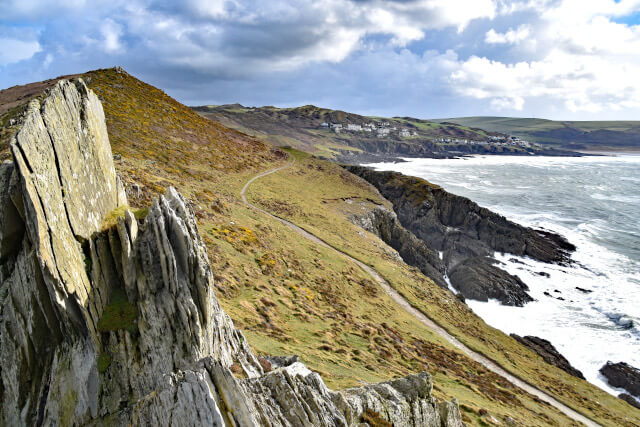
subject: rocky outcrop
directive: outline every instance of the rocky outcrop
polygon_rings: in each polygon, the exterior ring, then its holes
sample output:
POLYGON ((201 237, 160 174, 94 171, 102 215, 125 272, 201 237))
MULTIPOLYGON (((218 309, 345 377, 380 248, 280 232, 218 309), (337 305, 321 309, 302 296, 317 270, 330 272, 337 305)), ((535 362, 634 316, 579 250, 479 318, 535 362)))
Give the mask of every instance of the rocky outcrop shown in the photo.
POLYGON ((506 305, 521 306, 533 300, 527 293, 528 287, 520 278, 505 271, 494 265, 495 260, 487 256, 483 257, 479 256, 465 259, 461 261, 449 270, 449 278, 454 287, 466 298, 483 301, 490 299, 495 299, 506 305))
POLYGON ((337 392, 327 389, 320 377, 293 359, 282 358, 273 370, 266 373, 242 335, 221 308, 214 293, 213 274, 194 217, 185 200, 172 188, 153 202, 145 218, 136 219, 127 206, 126 196, 115 172, 101 103, 82 81, 61 81, 46 94, 43 101, 32 101, 11 144, 14 161, 1 164, 0 173, 0 425, 78 425, 83 424, 188 425, 357 425, 366 411, 374 411, 382 419, 397 425, 462 425, 456 403, 437 403, 431 396, 430 376, 423 374, 381 384, 337 392))
POLYGON ((636 399, 632 396, 627 393, 622 393, 618 395, 618 397, 631 405, 639 409, 640 409, 640 400, 636 399))
POLYGON ((607 381, 612 387, 622 388, 635 397, 640 399, 640 370, 624 362, 615 363, 608 361, 599 371, 607 380, 607 381))
POLYGON ((452 194, 419 178, 405 176, 396 172, 378 172, 366 167, 346 166, 347 170, 363 178, 379 190, 382 195, 392 203, 400 224, 425 243, 432 250, 442 252, 447 273, 453 286, 467 298, 486 301, 490 298, 496 298, 504 304, 520 306, 531 300, 525 284, 518 278, 500 269, 492 258, 495 251, 530 257, 543 262, 569 263, 569 253, 576 248, 560 236, 543 230, 536 230, 521 226, 476 204, 469 199, 452 194))
POLYGON ((395 213, 383 206, 377 206, 360 214, 354 215, 350 218, 352 222, 366 230, 376 235, 389 246, 396 250, 405 263, 417 267, 427 276, 431 278, 440 286, 446 288, 448 283, 444 280, 445 268, 444 264, 440 259, 436 252, 427 247, 427 245, 406 229, 400 224, 395 213))
POLYGON ((576 377, 583 379, 585 379, 584 375, 570 364, 568 360, 558 352, 554 346, 548 340, 533 336, 527 336, 521 337, 515 334, 511 334, 512 337, 525 346, 529 348, 539 355, 548 363, 555 366, 576 377))

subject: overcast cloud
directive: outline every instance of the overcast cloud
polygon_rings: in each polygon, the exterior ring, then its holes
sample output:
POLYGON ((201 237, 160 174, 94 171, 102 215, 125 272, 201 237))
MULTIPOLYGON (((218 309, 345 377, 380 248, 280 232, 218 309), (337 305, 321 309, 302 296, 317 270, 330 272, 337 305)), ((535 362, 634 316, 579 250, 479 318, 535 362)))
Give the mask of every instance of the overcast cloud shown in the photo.
POLYGON ((441 0, 189 0, 181 2, 154 0, 75 0, 63 2, 40 0, 0 0, 0 88, 119 64, 138 77, 161 88, 179 100, 190 105, 240 102, 246 105, 296 106, 308 103, 367 114, 408 115, 426 118, 471 115, 533 116, 560 119, 640 119, 640 0, 441 0))

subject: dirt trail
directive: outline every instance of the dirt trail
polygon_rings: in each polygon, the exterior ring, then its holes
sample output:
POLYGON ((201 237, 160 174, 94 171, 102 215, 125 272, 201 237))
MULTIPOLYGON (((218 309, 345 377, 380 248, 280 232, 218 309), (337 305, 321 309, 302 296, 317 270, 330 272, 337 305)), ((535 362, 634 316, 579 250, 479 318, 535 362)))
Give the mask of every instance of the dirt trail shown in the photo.
POLYGON ((290 222, 254 205, 247 200, 245 193, 251 183, 260 178, 292 166, 295 162, 295 156, 291 161, 286 165, 263 172, 255 176, 246 182, 240 193, 242 199, 245 205, 280 222, 315 243, 340 254, 356 264, 376 281, 392 299, 424 325, 439 335, 444 338, 463 353, 486 368, 502 377, 514 385, 555 407, 569 417, 588 426, 598 426, 600 425, 555 399, 550 395, 508 372, 496 363, 483 355, 474 351, 450 334, 443 328, 413 306, 388 283, 376 270, 342 251, 332 246, 318 237, 290 222))

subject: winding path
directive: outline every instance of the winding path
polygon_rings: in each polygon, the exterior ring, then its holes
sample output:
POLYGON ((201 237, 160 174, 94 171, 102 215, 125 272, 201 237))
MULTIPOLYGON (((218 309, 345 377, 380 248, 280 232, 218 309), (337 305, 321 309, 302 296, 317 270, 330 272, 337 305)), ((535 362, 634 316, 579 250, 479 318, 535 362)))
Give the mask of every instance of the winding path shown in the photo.
POLYGON ((508 372, 496 363, 483 355, 474 351, 450 334, 443 328, 413 306, 386 281, 378 272, 368 265, 356 259, 314 235, 296 225, 265 210, 249 202, 246 197, 246 190, 256 180, 294 165, 296 159, 292 155, 292 160, 286 165, 263 172, 253 177, 245 183, 240 193, 241 198, 245 205, 257 211, 278 221, 313 242, 340 254, 356 264, 376 281, 392 299, 425 326, 445 339, 467 356, 508 381, 514 385, 535 396, 556 408, 572 419, 588 426, 598 426, 600 425, 557 400, 550 395, 508 372))

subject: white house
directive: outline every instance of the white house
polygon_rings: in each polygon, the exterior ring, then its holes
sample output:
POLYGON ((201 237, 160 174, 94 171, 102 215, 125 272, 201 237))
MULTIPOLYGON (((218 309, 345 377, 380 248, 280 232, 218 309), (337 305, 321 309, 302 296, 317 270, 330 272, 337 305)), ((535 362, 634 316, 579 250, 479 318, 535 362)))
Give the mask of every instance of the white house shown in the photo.
POLYGON ((345 130, 352 131, 360 131, 362 130, 362 126, 358 124, 347 124, 347 129, 345 130))
POLYGON ((383 137, 389 134, 390 132, 391 131, 387 128, 381 128, 377 130, 377 136, 379 137, 383 137))
POLYGON ((399 132, 399 136, 402 137, 408 137, 410 136, 410 132, 405 128, 404 128, 399 132))

